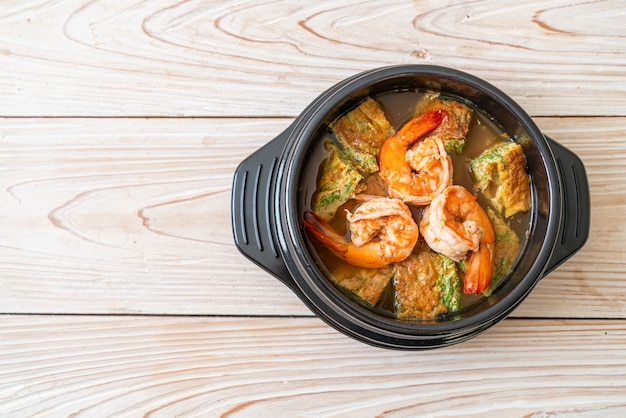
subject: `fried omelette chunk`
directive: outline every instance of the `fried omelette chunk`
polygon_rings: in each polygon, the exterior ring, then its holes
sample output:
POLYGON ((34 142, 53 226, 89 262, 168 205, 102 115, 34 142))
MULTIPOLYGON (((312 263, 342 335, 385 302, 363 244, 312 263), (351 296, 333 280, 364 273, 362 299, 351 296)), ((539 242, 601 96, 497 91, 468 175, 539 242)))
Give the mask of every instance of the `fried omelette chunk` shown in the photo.
POLYGON ((420 114, 435 110, 444 110, 448 113, 448 117, 436 128, 430 132, 428 136, 440 138, 443 141, 446 151, 450 153, 460 154, 463 152, 466 142, 473 111, 469 106, 454 100, 436 98, 431 100, 422 109, 418 109, 420 114))
POLYGON ((491 202, 496 211, 503 214, 506 219, 519 212, 527 211, 530 207, 530 180, 526 170, 526 161, 522 148, 518 143, 508 141, 489 148, 476 158, 470 160, 470 165, 477 189, 483 193, 491 202))
POLYGON ((515 262, 520 251, 520 241, 519 237, 511 228, 501 216, 496 213, 493 209, 487 207, 487 213, 492 222, 496 238, 494 250, 493 278, 492 283, 497 284, 498 280, 508 274, 511 270, 515 262))
POLYGON ((385 140, 395 133, 386 117, 381 105, 374 98, 367 98, 357 107, 333 122, 330 127, 360 172, 367 175, 378 171, 378 165, 376 159, 385 140))
POLYGON ((424 250, 412 255, 404 261, 395 266, 394 284, 395 290, 395 306, 397 317, 403 319, 432 319, 441 314, 458 310, 460 305, 462 281, 457 272, 455 263, 451 259, 428 250, 424 250))
POLYGON ((315 214, 321 218, 328 221, 333 218, 338 208, 365 188, 363 177, 356 168, 344 150, 340 149, 338 145, 328 140, 324 145, 325 149, 331 153, 322 165, 321 171, 318 182, 318 186, 313 198, 312 205, 312 209, 315 214))
POLYGON ((337 267, 333 272, 332 276, 334 283, 351 296, 358 302, 367 307, 372 308, 378 303, 384 291, 391 280, 393 275, 393 268, 391 267, 380 269, 373 269, 359 268, 344 264, 337 267))

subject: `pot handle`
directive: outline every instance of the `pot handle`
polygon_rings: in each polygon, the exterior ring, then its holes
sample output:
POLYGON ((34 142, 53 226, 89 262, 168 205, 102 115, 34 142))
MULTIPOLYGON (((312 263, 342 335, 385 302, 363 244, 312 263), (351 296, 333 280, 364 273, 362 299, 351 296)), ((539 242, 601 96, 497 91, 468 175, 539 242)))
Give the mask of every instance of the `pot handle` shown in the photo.
POLYGON ((544 276, 563 263, 578 251, 585 243, 589 235, 590 223, 590 196, 587 175, 583 164, 578 156, 549 137, 545 136, 554 155, 562 185, 562 211, 561 226, 554 250, 548 263, 544 276))
POLYGON ((245 159, 237 168, 233 177, 231 216, 234 239, 238 250, 246 257, 293 289, 296 285, 288 271, 279 249, 276 237, 276 231, 273 202, 277 187, 276 180, 280 162, 280 157, 293 128, 290 126, 275 138, 245 159))

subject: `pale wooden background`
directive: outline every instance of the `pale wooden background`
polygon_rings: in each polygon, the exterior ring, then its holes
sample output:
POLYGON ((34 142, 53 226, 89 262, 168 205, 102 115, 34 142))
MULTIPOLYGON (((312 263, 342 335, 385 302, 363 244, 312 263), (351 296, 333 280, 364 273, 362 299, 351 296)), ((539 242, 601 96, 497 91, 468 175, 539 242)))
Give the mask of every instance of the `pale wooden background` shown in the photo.
POLYGON ((0 13, 0 416, 300 416, 304 417, 371 416, 626 416, 626 7, 619 1, 238 1, 1 0, 0 13), (355 73, 384 65, 409 63, 451 66, 481 76, 514 97, 549 135, 578 154, 586 164, 591 190, 592 215, 589 242, 578 254, 544 279, 511 317, 468 343, 427 352, 396 352, 369 347, 345 337, 319 321, 287 288, 241 256, 233 244, 230 221, 230 194, 233 171, 241 160, 281 132, 313 98, 331 85, 355 73))

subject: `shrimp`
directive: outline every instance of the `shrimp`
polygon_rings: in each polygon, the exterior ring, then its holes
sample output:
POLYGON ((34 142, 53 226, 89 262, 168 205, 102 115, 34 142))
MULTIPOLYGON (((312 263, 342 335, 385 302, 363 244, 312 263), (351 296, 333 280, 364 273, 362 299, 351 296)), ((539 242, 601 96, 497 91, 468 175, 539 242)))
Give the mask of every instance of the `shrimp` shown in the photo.
POLYGON ((419 206, 428 205, 434 197, 439 194, 447 187, 452 185, 452 162, 445 149, 443 141, 439 138, 433 137, 428 137, 410 149, 416 142, 438 126, 449 116, 445 110, 434 110, 426 113, 408 122, 393 136, 387 139, 382 146, 379 158, 380 176, 387 183, 390 197, 401 199, 407 203, 419 206))
POLYGON ((487 214, 477 201, 475 196, 462 186, 450 186, 433 199, 429 207, 424 211, 420 224, 420 229, 427 244, 435 251, 457 261, 464 259, 471 251, 464 279, 464 292, 468 294, 472 293, 479 294, 486 289, 491 281, 495 239, 495 233, 491 222, 487 214))
POLYGON ((381 268, 404 260, 410 255, 419 237, 419 230, 410 210, 401 200, 384 197, 377 197, 369 200, 362 204, 351 214, 348 210, 346 218, 349 222, 349 227, 351 234, 351 241, 347 240, 335 231, 329 223, 308 212, 305 215, 304 224, 307 231, 322 244, 334 253, 337 257, 354 266, 368 268, 381 268))

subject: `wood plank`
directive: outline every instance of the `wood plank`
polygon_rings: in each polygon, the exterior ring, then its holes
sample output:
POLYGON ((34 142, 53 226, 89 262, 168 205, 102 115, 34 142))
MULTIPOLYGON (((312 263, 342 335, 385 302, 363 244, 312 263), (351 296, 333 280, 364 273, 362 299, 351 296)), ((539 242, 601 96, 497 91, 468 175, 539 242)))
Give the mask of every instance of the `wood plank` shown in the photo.
MULTIPOLYGON (((10 228, 0 228, 0 313, 116 313, 228 315, 311 315, 308 309, 283 285, 244 258, 233 245, 230 218, 230 197, 233 172, 240 161, 289 125, 292 119, 92 119, 70 118, 66 119, 0 119, 0 168, 0 220, 10 228)), ((584 249, 541 282, 514 315, 528 317, 557 317, 624 318, 626 307, 626 283, 623 279, 626 268, 626 217, 625 118, 537 118, 543 130, 580 155, 587 167, 592 197, 592 224, 590 237, 584 249), (602 146, 593 145, 596 138, 603 138, 602 146)))
POLYGON ((344 337, 314 318, 191 318, 3 316, 0 326, 0 410, 4 416, 268 416, 314 416, 318 417, 377 416, 457 416, 623 416, 626 411, 626 321, 594 321, 506 320, 474 339, 452 347, 423 352, 394 352, 371 347, 344 337))
POLYGON ((566 310, 572 317, 601 317, 600 311, 613 311, 617 317, 623 317, 626 312, 626 293, 618 290, 616 294, 622 294, 616 298, 608 296, 623 284, 626 261, 626 242, 621 241, 626 234, 626 148, 623 139, 626 134, 626 127, 619 118, 615 119, 592 118, 584 119, 558 118, 536 118, 537 123, 544 132, 572 150, 583 160, 587 172, 591 196, 591 226, 589 238, 582 251, 541 281, 525 303, 516 311, 516 315, 527 316, 549 316, 555 306, 560 315, 567 317, 566 310), (572 305, 567 309, 564 304, 572 305))
POLYGON ((0 230, 2 299, 2 312, 140 313, 214 314, 279 312, 286 306, 290 314, 309 314, 290 291, 242 257, 234 246, 230 220, 230 197, 234 169, 249 154, 289 125, 290 120, 118 119, 113 122, 106 119, 11 119, 1 121, 3 175, 0 181, 2 193, 2 217, 13 226, 0 230), (283 308, 275 307, 277 299, 283 308))
POLYGON ((389 1, 383 9, 378 2, 324 1, 306 4, 290 1, 196 1, 174 2, 166 0, 128 3, 113 0, 46 2, 39 0, 4 0, 0 17, 0 116, 295 116, 317 95, 340 80, 361 71, 392 64, 431 64, 449 66, 473 73, 506 91, 533 115, 626 115, 626 36, 621 3, 580 0, 483 2, 479 1, 389 1))

